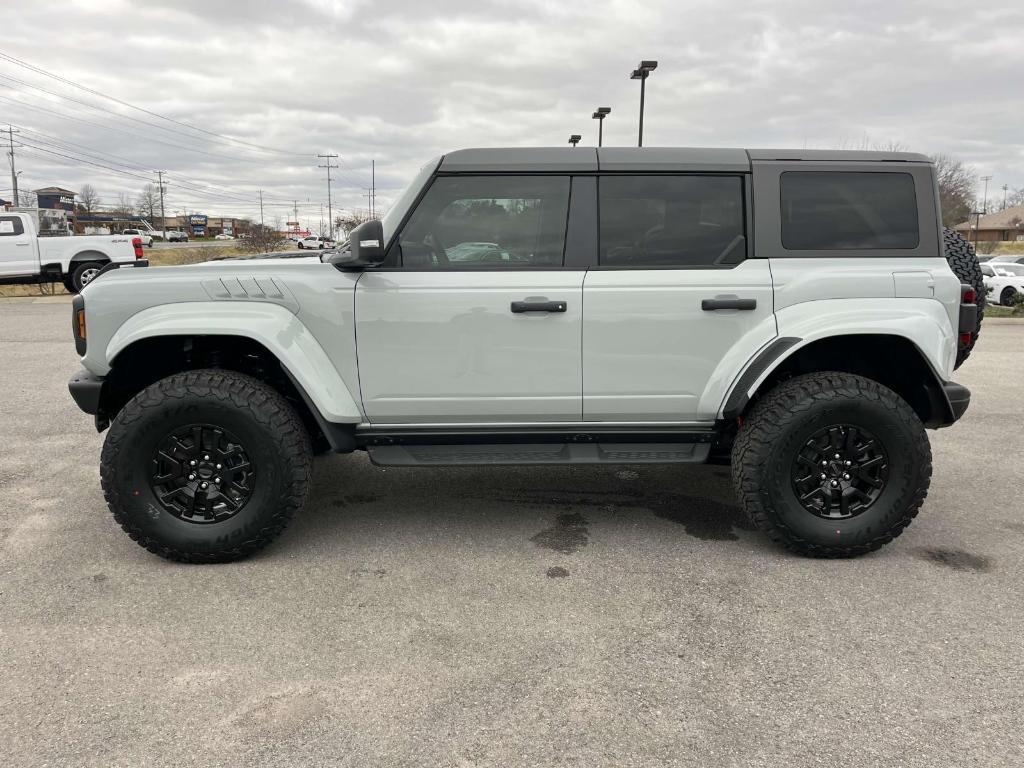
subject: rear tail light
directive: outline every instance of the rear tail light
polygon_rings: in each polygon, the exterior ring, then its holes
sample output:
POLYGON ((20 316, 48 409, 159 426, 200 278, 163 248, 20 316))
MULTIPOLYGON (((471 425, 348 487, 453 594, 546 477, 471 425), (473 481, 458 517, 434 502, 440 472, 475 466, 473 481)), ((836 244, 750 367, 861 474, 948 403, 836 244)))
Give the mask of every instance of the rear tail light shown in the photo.
POLYGON ((962 287, 962 303, 973 304, 977 302, 977 294, 973 287, 967 286, 962 287))
POLYGON ((135 237, 132 241, 135 257, 137 259, 142 259, 144 255, 143 250, 142 242, 141 238, 135 237))
POLYGON ((965 347, 970 345, 972 340, 972 334, 969 332, 961 332, 959 335, 959 343, 965 347))

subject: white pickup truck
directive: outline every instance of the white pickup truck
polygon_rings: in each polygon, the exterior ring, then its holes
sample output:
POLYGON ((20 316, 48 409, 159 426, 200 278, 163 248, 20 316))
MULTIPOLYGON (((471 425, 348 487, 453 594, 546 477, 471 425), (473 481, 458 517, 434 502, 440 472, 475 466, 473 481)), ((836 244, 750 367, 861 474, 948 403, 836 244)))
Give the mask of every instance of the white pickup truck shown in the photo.
POLYGON ((0 284, 62 282, 70 292, 77 293, 97 275, 104 266, 111 263, 128 263, 143 258, 142 243, 140 237, 124 235, 65 237, 39 237, 33 218, 29 214, 14 212, 0 212, 0 284))

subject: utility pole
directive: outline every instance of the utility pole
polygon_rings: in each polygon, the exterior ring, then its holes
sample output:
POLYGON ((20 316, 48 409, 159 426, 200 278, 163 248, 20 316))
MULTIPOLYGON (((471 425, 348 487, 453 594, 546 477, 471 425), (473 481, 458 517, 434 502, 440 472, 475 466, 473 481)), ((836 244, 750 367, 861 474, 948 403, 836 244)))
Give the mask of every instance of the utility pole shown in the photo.
POLYGON ((371 218, 375 218, 375 160, 371 160, 371 213, 370 211, 371 218))
MULTIPOLYGON (((328 203, 328 223, 330 230, 330 236, 333 240, 334 229, 331 196, 331 176, 330 172, 332 168, 338 168, 338 164, 332 164, 330 160, 338 158, 337 154, 326 153, 317 155, 318 158, 327 160, 325 164, 318 165, 318 167, 326 169, 327 173, 328 203)), ((321 221, 321 231, 323 230, 321 221)))
POLYGON ((20 206, 21 202, 19 197, 17 173, 15 166, 15 148, 13 138, 14 134, 19 132, 10 125, 8 126, 9 139, 9 154, 11 170, 11 175, 13 198, 15 206, 20 206))
POLYGON ((297 204, 297 200, 293 200, 293 209, 294 217, 293 219, 296 223, 296 230, 300 229, 299 228, 299 221, 297 204))
POLYGON ((167 233, 164 198, 165 190, 162 178, 163 174, 167 171, 158 170, 153 172, 158 176, 158 189, 160 197, 161 223, 161 232, 163 233, 163 237, 166 241, 167 233))
POLYGON ((993 179, 994 176, 988 175, 986 176, 982 176, 981 178, 984 183, 983 208, 983 212, 987 215, 987 192, 988 182, 993 179))
POLYGON ((262 189, 259 190, 260 214, 260 223, 261 229, 264 228, 264 211, 263 204, 262 189))
POLYGON ((1008 184, 1004 184, 1002 187, 1003 193, 1004 193, 1003 198, 1001 210, 1005 210, 1006 206, 1007 195, 1008 189, 1008 184))

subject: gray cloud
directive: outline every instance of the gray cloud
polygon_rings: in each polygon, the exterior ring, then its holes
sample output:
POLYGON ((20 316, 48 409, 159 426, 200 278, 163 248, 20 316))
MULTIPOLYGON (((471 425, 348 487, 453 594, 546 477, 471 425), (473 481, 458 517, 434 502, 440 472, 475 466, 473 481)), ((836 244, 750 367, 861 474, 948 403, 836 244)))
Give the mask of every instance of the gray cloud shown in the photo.
MULTIPOLYGON (((268 218, 286 215, 284 200, 298 200, 315 219, 327 190, 314 154, 330 150, 342 155, 335 204, 364 207, 370 160, 376 159, 382 208, 423 161, 450 148, 493 145, 563 145, 570 132, 582 133, 587 144, 597 136, 590 112, 600 104, 614 109, 605 124, 606 144, 634 144, 638 90, 627 74, 640 58, 657 58, 661 65, 649 81, 645 144, 673 145, 822 147, 896 141, 918 151, 949 153, 994 176, 993 186, 1024 186, 1024 141, 1019 76, 1024 60, 1024 7, 1008 0, 980 9, 942 0, 922 2, 790 1, 646 2, 366 2, 362 0, 249 1, 179 0, 173 3, 116 1, 63 3, 59 11, 34 2, 6 14, 0 50, 129 102, 191 124, 281 151, 269 152, 226 143, 163 122, 165 131, 130 121, 161 122, 0 61, 0 121, 25 127, 25 143, 56 137, 91 149, 96 163, 130 162, 129 171, 146 177, 145 169, 166 168, 171 182, 170 208, 254 215, 258 188, 264 190, 268 218), (101 106, 113 115, 61 100, 3 78, 14 78, 101 106), (128 133, 68 120, 37 109, 51 110, 128 133), (179 183, 218 187, 201 194, 179 183)), ((145 182, 25 147, 19 159, 26 186, 94 184, 110 202, 122 191, 135 194, 145 182)), ((1 175, 0 196, 10 183, 1 175)))

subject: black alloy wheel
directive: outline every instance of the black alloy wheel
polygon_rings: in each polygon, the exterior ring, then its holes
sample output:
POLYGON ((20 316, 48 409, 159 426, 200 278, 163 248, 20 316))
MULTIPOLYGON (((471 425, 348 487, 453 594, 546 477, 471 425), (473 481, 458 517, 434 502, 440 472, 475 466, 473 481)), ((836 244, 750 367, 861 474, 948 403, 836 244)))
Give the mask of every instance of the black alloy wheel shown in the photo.
POLYGON ((880 497, 885 488, 888 475, 889 460, 884 448, 878 439, 862 428, 846 424, 828 426, 816 431, 796 454, 792 468, 792 483, 799 502, 804 509, 816 516, 828 519, 849 519, 862 514, 880 497))
POLYGON ((252 495, 256 479, 256 469, 238 438, 223 428, 208 424, 189 424, 176 429, 160 441, 152 462, 151 488, 160 506, 172 515, 187 522, 201 524, 225 521, 241 511, 252 495))

